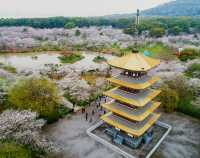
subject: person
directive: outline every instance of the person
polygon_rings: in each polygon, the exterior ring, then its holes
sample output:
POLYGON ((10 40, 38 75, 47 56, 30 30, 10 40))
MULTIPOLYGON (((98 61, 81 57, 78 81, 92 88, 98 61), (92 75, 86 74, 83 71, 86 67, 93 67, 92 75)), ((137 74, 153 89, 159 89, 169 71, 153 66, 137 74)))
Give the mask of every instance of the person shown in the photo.
POLYGON ((92 110, 92 114, 93 116, 95 112, 93 111, 95 110, 92 110))
POLYGON ((105 95, 104 100, 105 104, 107 99, 105 95))
POLYGON ((85 108, 82 108, 82 113, 85 113, 85 108))
POLYGON ((87 122, 88 119, 88 113, 86 111, 85 118, 87 122))

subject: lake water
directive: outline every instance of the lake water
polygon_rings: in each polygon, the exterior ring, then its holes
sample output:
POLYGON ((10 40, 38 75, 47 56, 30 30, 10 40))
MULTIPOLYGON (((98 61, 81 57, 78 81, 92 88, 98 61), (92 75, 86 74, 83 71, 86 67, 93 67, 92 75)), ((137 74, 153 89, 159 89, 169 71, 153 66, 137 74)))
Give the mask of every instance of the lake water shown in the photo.
MULTIPOLYGON (((42 69, 44 68, 46 64, 61 64, 60 60, 57 58, 61 55, 58 53, 54 52, 43 52, 39 53, 19 53, 13 54, 15 53, 1 54, 0 57, 0 62, 6 64, 6 65, 10 65, 16 68, 18 70, 16 71, 31 70, 37 70, 42 69)), ((76 67, 74 68, 83 67, 87 67, 91 64, 93 59, 99 54, 95 53, 87 53, 83 52, 82 54, 86 57, 85 58, 73 64, 67 64, 69 65, 73 65, 76 67)), ((113 57, 110 55, 102 55, 108 59, 110 59, 113 57)))
POLYGON ((59 54, 55 53, 48 53, 44 52, 46 53, 27 53, 9 54, 11 53, 7 54, 0 55, 0 62, 5 64, 10 65, 16 68, 18 71, 28 69, 34 70, 43 68, 45 65, 46 64, 59 64, 60 62, 58 58, 59 54))

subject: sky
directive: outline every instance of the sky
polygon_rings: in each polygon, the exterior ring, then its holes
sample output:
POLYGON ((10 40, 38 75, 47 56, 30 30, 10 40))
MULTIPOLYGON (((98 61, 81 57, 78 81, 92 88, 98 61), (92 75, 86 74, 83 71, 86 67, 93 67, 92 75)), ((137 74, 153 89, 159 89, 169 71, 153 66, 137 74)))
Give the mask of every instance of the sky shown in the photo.
POLYGON ((7 18, 36 17, 43 17, 64 16, 68 17, 75 16, 98 16, 114 14, 131 13, 135 12, 138 7, 141 11, 142 10, 153 7, 160 4, 170 1, 171 0, 0 0, 0 18, 7 18))

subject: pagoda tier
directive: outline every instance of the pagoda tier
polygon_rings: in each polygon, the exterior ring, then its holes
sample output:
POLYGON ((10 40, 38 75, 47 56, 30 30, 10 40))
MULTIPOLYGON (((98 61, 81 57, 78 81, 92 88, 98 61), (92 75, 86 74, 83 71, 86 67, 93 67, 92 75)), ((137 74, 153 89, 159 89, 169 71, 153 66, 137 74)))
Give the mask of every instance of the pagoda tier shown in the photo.
POLYGON ((105 95, 121 102, 126 103, 133 106, 134 107, 143 107, 149 102, 157 96, 157 95, 162 91, 158 90, 147 89, 134 94, 135 93, 130 92, 120 89, 120 87, 117 87, 108 91, 104 92, 104 96, 105 95))
POLYGON ((112 102, 104 104, 102 104, 103 107, 108 110, 123 117, 133 121, 143 121, 145 119, 160 106, 160 102, 150 102, 146 105, 144 107, 138 108, 131 107, 120 103, 115 101, 112 102))
POLYGON ((116 128, 121 130, 134 137, 138 137, 142 135, 159 119, 160 115, 161 114, 155 114, 153 113, 149 115, 146 119, 140 122, 134 122, 119 116, 111 112, 102 116, 101 119, 105 121, 107 123, 115 127, 116 128))
POLYGON ((116 67, 124 70, 135 71, 135 72, 139 71, 139 72, 143 71, 148 71, 153 68, 160 64, 160 61, 146 56, 140 53, 131 53, 122 57, 108 61, 108 64, 114 67, 116 67))
POLYGON ((120 75, 106 79, 109 81, 112 83, 113 83, 119 86, 126 87, 134 89, 145 89, 151 86, 158 81, 159 81, 160 78, 155 76, 154 77, 146 76, 142 76, 144 77, 137 79, 139 78, 135 78, 127 76, 120 74, 120 75))

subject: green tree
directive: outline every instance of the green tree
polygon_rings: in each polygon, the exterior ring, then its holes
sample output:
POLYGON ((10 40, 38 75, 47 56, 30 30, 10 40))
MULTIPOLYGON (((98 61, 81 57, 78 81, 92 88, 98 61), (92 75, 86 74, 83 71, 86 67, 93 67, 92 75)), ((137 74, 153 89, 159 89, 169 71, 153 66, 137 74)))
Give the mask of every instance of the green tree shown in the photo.
POLYGON ((80 36, 81 33, 80 30, 77 29, 75 32, 75 36, 80 36))
POLYGON ((131 36, 136 35, 137 31, 136 27, 132 26, 132 27, 127 28, 122 31, 126 34, 133 35, 131 36))
POLYGON ((8 99, 12 106, 19 109, 30 109, 39 113, 40 117, 47 119, 50 123, 51 122, 55 120, 58 119, 59 115, 58 111, 59 105, 58 107, 59 99, 61 98, 59 98, 56 86, 54 83, 44 78, 33 78, 35 77, 27 79, 21 80, 10 89, 8 95, 8 99))
POLYGON ((182 31, 182 29, 178 26, 174 26, 172 29, 171 33, 175 35, 179 35, 182 31))
POLYGON ((160 27, 156 27, 149 30, 151 31, 149 33, 151 37, 156 37, 156 38, 164 36, 165 34, 166 33, 164 28, 160 27))
POLYGON ((194 63, 190 65, 185 72, 187 76, 196 78, 200 78, 200 64, 198 63, 194 63))
POLYGON ((165 82, 169 87, 170 88, 176 91, 180 99, 178 103, 178 110, 181 111, 186 107, 191 105, 192 100, 195 100, 195 96, 197 89, 195 87, 191 87, 188 83, 187 78, 182 75, 179 75, 174 78, 165 82))
POLYGON ((75 23, 71 22, 67 22, 69 23, 66 23, 64 27, 66 28, 64 29, 71 29, 76 27, 75 23))
POLYGON ((159 96, 159 100, 162 104, 162 106, 166 112, 173 112, 177 109, 179 100, 179 97, 176 91, 170 88, 165 84, 164 83, 161 87, 162 92, 161 93, 159 96))

